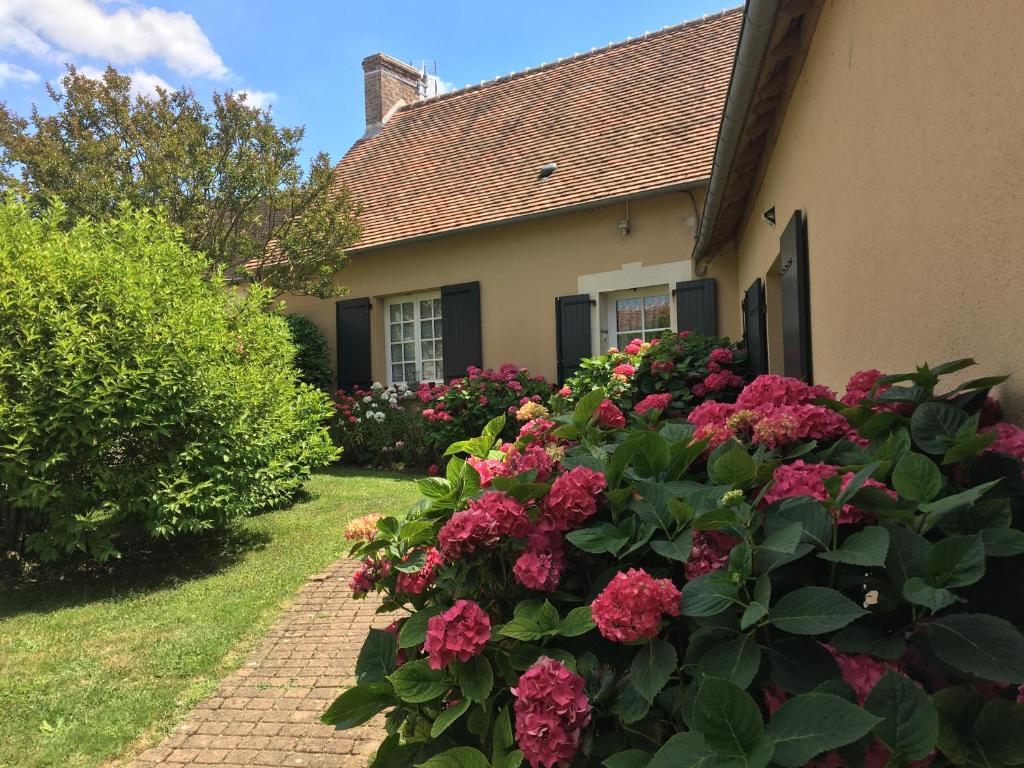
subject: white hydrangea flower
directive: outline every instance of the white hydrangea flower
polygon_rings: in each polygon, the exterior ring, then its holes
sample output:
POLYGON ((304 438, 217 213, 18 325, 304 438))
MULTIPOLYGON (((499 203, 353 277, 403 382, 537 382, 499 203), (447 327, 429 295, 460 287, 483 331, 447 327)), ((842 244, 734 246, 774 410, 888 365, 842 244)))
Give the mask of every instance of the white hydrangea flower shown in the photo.
POLYGON ((368 395, 364 396, 362 400, 364 404, 365 403, 368 404, 372 402, 372 397, 368 395))

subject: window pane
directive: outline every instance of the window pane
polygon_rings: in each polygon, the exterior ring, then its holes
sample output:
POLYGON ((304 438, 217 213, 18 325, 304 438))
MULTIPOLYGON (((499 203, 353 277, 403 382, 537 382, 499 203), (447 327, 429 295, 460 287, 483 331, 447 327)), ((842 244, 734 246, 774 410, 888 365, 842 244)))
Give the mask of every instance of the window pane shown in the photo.
POLYGON ((421 321, 420 326, 420 333, 421 339, 428 339, 432 338, 433 334, 433 323, 429 320, 421 321))
POLYGON ((434 338, 439 339, 443 338, 442 327, 442 320, 434 320, 434 338))
POLYGON ((433 362, 425 362, 423 366, 423 380, 435 380, 435 368, 433 362))
POLYGON ((391 365, 391 373, 392 381, 395 382, 404 381, 403 374, 403 367, 401 364, 391 365))
POLYGON ((621 299, 616 301, 616 330, 619 332, 638 330, 642 330, 641 305, 641 301, 638 297, 637 298, 621 299))
POLYGON ((401 341, 401 324, 391 324, 390 327, 390 340, 394 342, 395 341, 401 341))
POLYGON ((634 337, 635 339, 635 334, 631 333, 624 334, 618 334, 616 341, 616 346, 621 350, 627 346, 634 337))
POLYGON ((644 328, 649 329, 666 328, 670 327, 671 321, 670 319, 671 315, 668 295, 644 297, 644 328))
POLYGON ((421 355, 423 360, 433 359, 434 356, 433 351, 433 342, 425 341, 421 343, 421 355))
POLYGON ((393 362, 401 362, 403 359, 403 353, 402 355, 403 348, 401 344, 391 344, 391 358, 393 362))
POLYGON ((401 320, 401 312, 402 312, 400 304, 395 303, 389 305, 389 318, 391 322, 397 322, 401 320))
POLYGON ((435 354, 437 359, 439 360, 443 358, 443 348, 442 350, 443 342, 439 340, 435 342, 435 354))
POLYGON ((419 303, 420 318, 428 318, 432 316, 432 300, 421 300, 419 303))
POLYGON ((442 318, 442 303, 440 298, 433 299, 433 317, 438 318, 442 318))
POLYGON ((415 363, 406 363, 404 366, 405 381, 412 382, 417 380, 416 367, 415 363))
POLYGON ((402 319, 406 321, 412 321, 414 318, 414 302, 407 302, 402 304, 402 319))
POLYGON ((405 342, 403 345, 403 360, 407 362, 414 361, 416 360, 416 346, 414 342, 405 342))

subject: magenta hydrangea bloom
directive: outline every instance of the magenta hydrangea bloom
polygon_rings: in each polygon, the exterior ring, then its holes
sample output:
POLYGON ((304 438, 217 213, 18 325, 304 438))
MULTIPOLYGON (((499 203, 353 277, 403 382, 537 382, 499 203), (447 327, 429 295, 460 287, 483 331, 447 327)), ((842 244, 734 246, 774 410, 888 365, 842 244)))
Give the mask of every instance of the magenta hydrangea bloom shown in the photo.
POLYGON ((456 513, 447 521, 438 534, 439 548, 446 559, 454 560, 479 548, 494 547, 504 536, 524 537, 530 529, 530 521, 522 504, 504 492, 491 491, 470 502, 467 509, 456 513))
POLYGON ((569 766, 578 751, 583 729, 589 724, 591 718, 589 701, 586 696, 584 679, 569 670, 562 662, 543 657, 521 675, 516 687, 510 689, 514 697, 515 727, 516 740, 531 768, 563 768, 569 766))
POLYGON ((627 363, 623 363, 616 366, 613 370, 613 374, 625 378, 629 378, 633 376, 635 372, 635 367, 627 363))
POLYGON ((564 555, 564 542, 561 534, 555 531, 537 530, 529 535, 527 546, 514 565, 513 573, 517 581, 527 588, 550 592, 557 588, 566 565, 564 555))
POLYGON ((807 404, 814 398, 822 397, 835 399, 835 393, 821 385, 811 386, 797 379, 770 374, 764 374, 759 376, 746 386, 737 398, 736 405, 738 409, 762 409, 773 406, 796 405, 807 404))
POLYGON ((391 571, 391 562, 385 558, 378 560, 368 556, 362 562, 350 581, 349 586, 355 598, 365 597, 368 592, 374 589, 379 581, 387 577, 391 571))
POLYGON ((560 476, 555 480, 543 501, 538 526, 544 529, 558 531, 566 531, 578 528, 590 517, 596 513, 598 495, 607 485, 603 474, 583 466, 578 466, 560 476))
POLYGON ((999 452, 1007 454, 1024 462, 1024 429, 1008 423, 1001 422, 985 432, 996 431, 997 438, 986 448, 986 452, 999 452))
POLYGON ((726 567, 728 563, 729 551, 741 541, 736 537, 725 533, 714 531, 694 532, 692 545, 689 558, 684 565, 684 571, 687 579, 691 580, 726 567))
MULTIPOLYGON (((856 406, 869 397, 872 388, 883 374, 875 369, 854 372, 847 383, 845 392, 841 399, 842 403, 849 406, 856 406)), ((876 396, 890 387, 882 385, 875 392, 876 396)))
POLYGON ((491 636, 491 627, 488 615, 477 603, 467 600, 459 600, 451 608, 439 615, 429 618, 423 649, 428 655, 428 665, 434 669, 442 669, 455 660, 466 662, 481 652, 491 636))
POLYGON ((436 569, 443 561, 441 553, 435 548, 431 547, 427 550, 426 559, 423 566, 419 571, 412 573, 399 572, 396 581, 396 592, 412 595, 420 595, 433 581, 436 569))
MULTIPOLYGON (((807 496, 823 502, 829 499, 824 480, 837 474, 839 470, 830 464, 808 463, 799 459, 792 463, 780 465, 773 473, 773 482, 763 498, 765 504, 796 496, 807 496)), ((874 521, 874 515, 851 504, 844 504, 837 516, 837 521, 842 524, 850 524, 874 521)), ((893 498, 897 498, 896 493, 879 482, 869 478, 865 481, 864 486, 882 489, 893 498)), ((841 488, 845 488, 855 475, 849 471, 842 478, 841 488)))
POLYGON ((727 365, 732 363, 734 359, 733 353, 731 349, 724 347, 719 347, 712 350, 709 357, 709 361, 720 365, 727 365))
POLYGON ((600 426, 607 428, 619 428, 625 426, 625 418, 621 410, 609 399, 604 399, 596 409, 597 416, 597 420, 600 426))
POLYGON ((642 569, 631 569, 618 573, 591 604, 591 612, 600 634, 608 640, 627 643, 656 637, 661 623, 666 616, 679 616, 681 593, 669 579, 656 579, 642 569))
POLYGON ((672 399, 671 393, 662 393, 660 394, 652 394, 645 397, 634 406, 634 412, 638 414, 642 414, 652 410, 656 410, 663 411, 668 407, 672 399))

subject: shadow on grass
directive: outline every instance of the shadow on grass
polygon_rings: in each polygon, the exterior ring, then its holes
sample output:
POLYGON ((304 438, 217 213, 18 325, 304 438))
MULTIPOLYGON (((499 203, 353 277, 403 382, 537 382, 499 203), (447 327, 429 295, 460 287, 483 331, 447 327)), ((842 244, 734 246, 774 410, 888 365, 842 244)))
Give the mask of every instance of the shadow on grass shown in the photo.
POLYGON ((172 587, 228 569, 249 552, 265 547, 271 541, 268 533, 250 529, 241 524, 233 524, 227 528, 200 536, 185 536, 169 540, 149 540, 126 547, 123 557, 107 563, 63 568, 39 568, 26 578, 0 580, 0 619, 27 613, 46 613, 63 608, 83 605, 101 600, 122 598, 172 587))

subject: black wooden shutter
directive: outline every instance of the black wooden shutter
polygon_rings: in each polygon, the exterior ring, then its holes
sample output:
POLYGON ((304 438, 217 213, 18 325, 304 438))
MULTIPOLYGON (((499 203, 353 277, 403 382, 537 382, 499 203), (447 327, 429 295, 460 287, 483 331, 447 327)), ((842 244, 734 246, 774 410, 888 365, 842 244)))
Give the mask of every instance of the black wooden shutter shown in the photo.
POLYGON ((556 354, 558 382, 561 384, 578 370, 580 361, 592 355, 591 336, 591 301, 589 293, 556 297, 556 354))
POLYGON ((445 381, 464 376, 469 366, 482 367, 480 288, 479 281, 445 286, 441 287, 443 339, 443 368, 445 381))
POLYGON ((768 356, 766 315, 764 287, 761 279, 757 278, 746 291, 743 301, 744 335, 748 354, 749 365, 751 374, 758 375, 768 373, 768 356))
POLYGON ((371 338, 370 315, 371 306, 369 298, 346 299, 336 302, 337 362, 337 372, 338 388, 343 389, 355 386, 368 386, 372 380, 371 361, 371 338))
POLYGON ((782 320, 784 363, 785 376, 796 377, 811 384, 812 380, 808 268, 808 255, 806 231, 806 224, 802 211, 798 210, 793 214, 780 239, 781 316, 782 320))
POLYGON ((677 313, 677 331, 691 330, 706 336, 717 336, 717 313, 716 286, 714 278, 705 278, 676 283, 675 294, 677 313))

